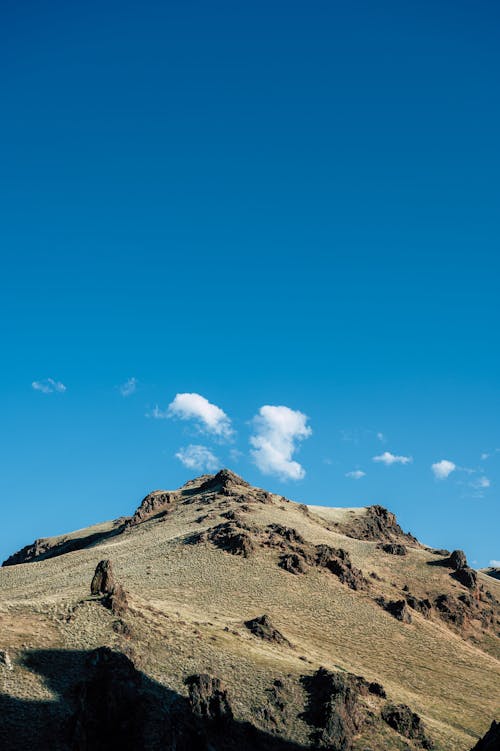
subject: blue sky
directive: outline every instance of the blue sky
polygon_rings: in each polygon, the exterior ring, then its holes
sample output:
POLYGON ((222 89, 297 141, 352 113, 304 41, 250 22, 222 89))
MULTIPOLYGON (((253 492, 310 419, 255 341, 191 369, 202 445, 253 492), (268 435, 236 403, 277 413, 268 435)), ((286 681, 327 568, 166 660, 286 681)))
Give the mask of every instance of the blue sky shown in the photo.
POLYGON ((0 33, 2 66, 0 276, 1 371, 0 558, 32 540, 131 512, 149 489, 176 486, 198 473, 177 458, 207 460, 207 451, 252 482, 301 501, 345 505, 385 504, 421 539, 436 546, 462 547, 478 566, 500 559, 499 302, 499 12, 496 3, 276 3, 147 3, 5 3, 0 33), (208 424, 174 400, 177 394, 199 394, 225 413, 228 429, 218 433, 212 407, 208 424), (456 467, 439 480, 430 466, 446 459, 456 467), (386 452, 409 461, 373 461, 386 452), (126 397, 119 390, 130 378, 137 379, 126 397), (265 407, 287 406, 291 412, 261 411, 265 407))

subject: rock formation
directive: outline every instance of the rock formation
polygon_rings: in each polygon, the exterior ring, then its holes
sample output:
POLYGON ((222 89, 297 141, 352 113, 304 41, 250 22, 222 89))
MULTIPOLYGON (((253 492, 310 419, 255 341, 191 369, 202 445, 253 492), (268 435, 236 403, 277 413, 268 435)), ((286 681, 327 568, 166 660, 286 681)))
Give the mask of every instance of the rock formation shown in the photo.
POLYGON ((268 615, 265 614, 243 622, 245 626, 252 634, 265 641, 273 642, 280 645, 291 647, 291 643, 283 636, 279 630, 274 627, 268 615))

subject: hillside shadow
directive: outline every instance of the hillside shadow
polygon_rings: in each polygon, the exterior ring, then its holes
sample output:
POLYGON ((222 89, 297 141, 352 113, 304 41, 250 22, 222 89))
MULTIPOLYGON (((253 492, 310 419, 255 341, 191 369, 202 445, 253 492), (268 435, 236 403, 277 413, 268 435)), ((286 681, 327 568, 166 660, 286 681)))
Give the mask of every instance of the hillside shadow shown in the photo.
POLYGON ((59 543, 25 561, 25 556, 30 554, 30 550, 34 548, 35 544, 27 546, 12 555, 4 561, 1 565, 5 567, 22 563, 29 563, 41 561, 49 559, 72 552, 93 547, 107 540, 120 534, 125 530, 126 521, 109 530, 71 539, 62 539, 59 543))
POLYGON ((39 751, 233 751, 303 751, 310 747, 283 740, 247 722, 240 722, 232 718, 203 719, 193 711, 187 698, 155 681, 137 669, 124 654, 104 648, 91 651, 35 650, 27 652, 15 666, 13 670, 29 670, 33 675, 29 690, 41 696, 38 677, 52 698, 24 699, 0 692, 0 748, 4 751, 24 751, 35 748, 39 751))

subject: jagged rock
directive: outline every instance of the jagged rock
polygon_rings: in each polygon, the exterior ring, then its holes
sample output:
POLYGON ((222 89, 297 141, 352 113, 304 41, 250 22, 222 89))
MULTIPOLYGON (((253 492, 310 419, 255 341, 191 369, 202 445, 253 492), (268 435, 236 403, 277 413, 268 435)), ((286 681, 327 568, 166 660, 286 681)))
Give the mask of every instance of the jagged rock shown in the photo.
POLYGON ((406 602, 411 608, 425 617, 428 618, 430 615, 432 607, 431 603, 428 598, 419 599, 415 597, 410 594, 406 596, 406 602))
POLYGON ((271 547, 281 547, 285 542, 293 545, 305 545, 306 543, 304 539, 296 529, 279 524, 275 523, 268 525, 269 535, 267 544, 271 547))
POLYGON ((99 562, 96 568, 91 584, 91 595, 102 595, 102 604, 114 614, 120 616, 124 614, 128 608, 128 602, 126 593, 122 586, 115 580, 111 561, 108 558, 99 562))
POLYGON ((381 597, 376 600, 378 604, 394 617, 398 620, 409 625, 412 621, 412 617, 406 601, 404 600, 388 601, 381 597))
POLYGON ((368 507, 364 515, 356 517, 349 522, 339 525, 339 529, 349 536, 359 539, 383 542, 400 542, 402 541, 413 544, 417 542, 416 538, 408 533, 404 533, 398 523, 394 514, 383 507, 379 505, 373 505, 368 507))
POLYGON ((191 710, 194 716, 205 723, 220 725, 232 720, 233 714, 227 694, 227 692, 219 679, 206 674, 195 674, 188 677, 185 682, 188 688, 189 694, 189 702, 191 710))
POLYGON ((455 571, 454 577, 461 583, 465 586, 470 589, 476 589, 477 585, 477 572, 467 566, 455 571))
POLYGON ((460 627, 464 625, 466 618, 466 608, 463 602, 457 600, 454 596, 446 594, 442 594, 434 599, 434 604, 441 617, 445 620, 455 625, 460 627))
POLYGON ((364 715, 363 710, 358 700, 361 692, 359 687, 367 683, 352 674, 332 673, 322 667, 311 676, 304 676, 303 682, 309 695, 309 701, 306 718, 309 723, 315 727, 312 737, 315 749, 328 749, 328 751, 348 751, 352 749, 354 735, 360 730, 364 721, 364 715))
POLYGON ((210 477, 199 486, 199 492, 210 491, 215 491, 224 495, 224 491, 232 490, 236 486, 251 487, 249 483, 229 469, 221 469, 218 473, 210 477))
POLYGON ((431 749, 435 746, 432 741, 426 735, 424 727, 420 717, 407 706, 402 704, 387 704, 382 711, 382 717, 388 725, 394 729, 403 736, 416 742, 424 749, 431 749))
POLYGON ((386 553, 399 556, 403 556, 407 555, 407 551, 406 547, 402 544, 392 543, 383 543, 376 546, 381 549, 386 553))
POLYGON ((115 582, 111 560, 105 559, 99 562, 96 568, 91 584, 91 594, 94 595, 110 594, 115 586, 115 582))
POLYGON ((134 527, 150 518, 155 516, 162 512, 168 513, 173 507, 177 498, 177 494, 166 491, 158 490, 150 493, 144 498, 132 517, 126 523, 126 528, 134 527))
POLYGON ((285 646, 291 647, 291 643, 274 627, 268 615, 264 614, 264 615, 245 621, 244 624, 254 635, 266 641, 273 642, 285 646))
POLYGON ((499 751, 500 747, 500 722, 493 721, 489 729, 483 737, 478 742, 471 751, 499 751))
POLYGON ((12 664, 11 659, 8 652, 5 650, 0 650, 0 667, 2 667, 8 670, 12 670, 12 664))
POLYGON ((122 616, 128 609, 128 601, 126 593, 122 586, 120 584, 116 583, 111 591, 104 596, 103 601, 103 605, 109 609, 115 616, 122 616))
POLYGON ((461 550, 454 550, 449 557, 449 563, 450 567, 457 571, 465 568, 468 566, 466 557, 465 553, 461 550))
POLYGON ((196 536, 195 541, 199 541, 203 539, 207 539, 217 547, 229 553, 247 558, 253 553, 256 547, 250 533, 253 531, 251 527, 239 521, 230 521, 221 524, 211 529, 206 533, 196 536))
POLYGON ((348 552, 342 549, 335 549, 327 545, 322 544, 315 547, 316 553, 315 562, 317 566, 326 568, 332 573, 338 577, 340 581, 354 590, 359 590, 367 587, 367 583, 361 571, 353 566, 348 552))
POLYGON ((280 557, 278 565, 287 572, 297 575, 307 573, 307 563, 303 556, 296 553, 290 553, 288 554, 284 554, 280 557))
POLYGON ((384 688, 381 683, 375 682, 370 682, 368 685, 368 691, 372 694, 380 697, 381 698, 386 698, 386 692, 384 688))

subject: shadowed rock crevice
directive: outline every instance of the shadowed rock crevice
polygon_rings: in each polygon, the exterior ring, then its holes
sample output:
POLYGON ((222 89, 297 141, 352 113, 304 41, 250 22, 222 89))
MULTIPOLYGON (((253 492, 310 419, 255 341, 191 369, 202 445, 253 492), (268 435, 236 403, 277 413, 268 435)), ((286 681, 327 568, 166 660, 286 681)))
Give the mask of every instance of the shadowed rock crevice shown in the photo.
POLYGON ((401 735, 416 742, 422 749, 433 749, 434 745, 432 741, 426 734, 425 729, 420 717, 407 706, 402 704, 387 704, 382 711, 382 717, 386 723, 401 735))
POLYGON ((418 544, 417 539, 409 533, 405 533, 397 522, 396 516, 385 508, 379 505, 374 505, 367 507, 365 514, 358 516, 348 522, 337 525, 338 530, 350 537, 363 540, 370 540, 380 542, 393 542, 414 545, 418 544))

